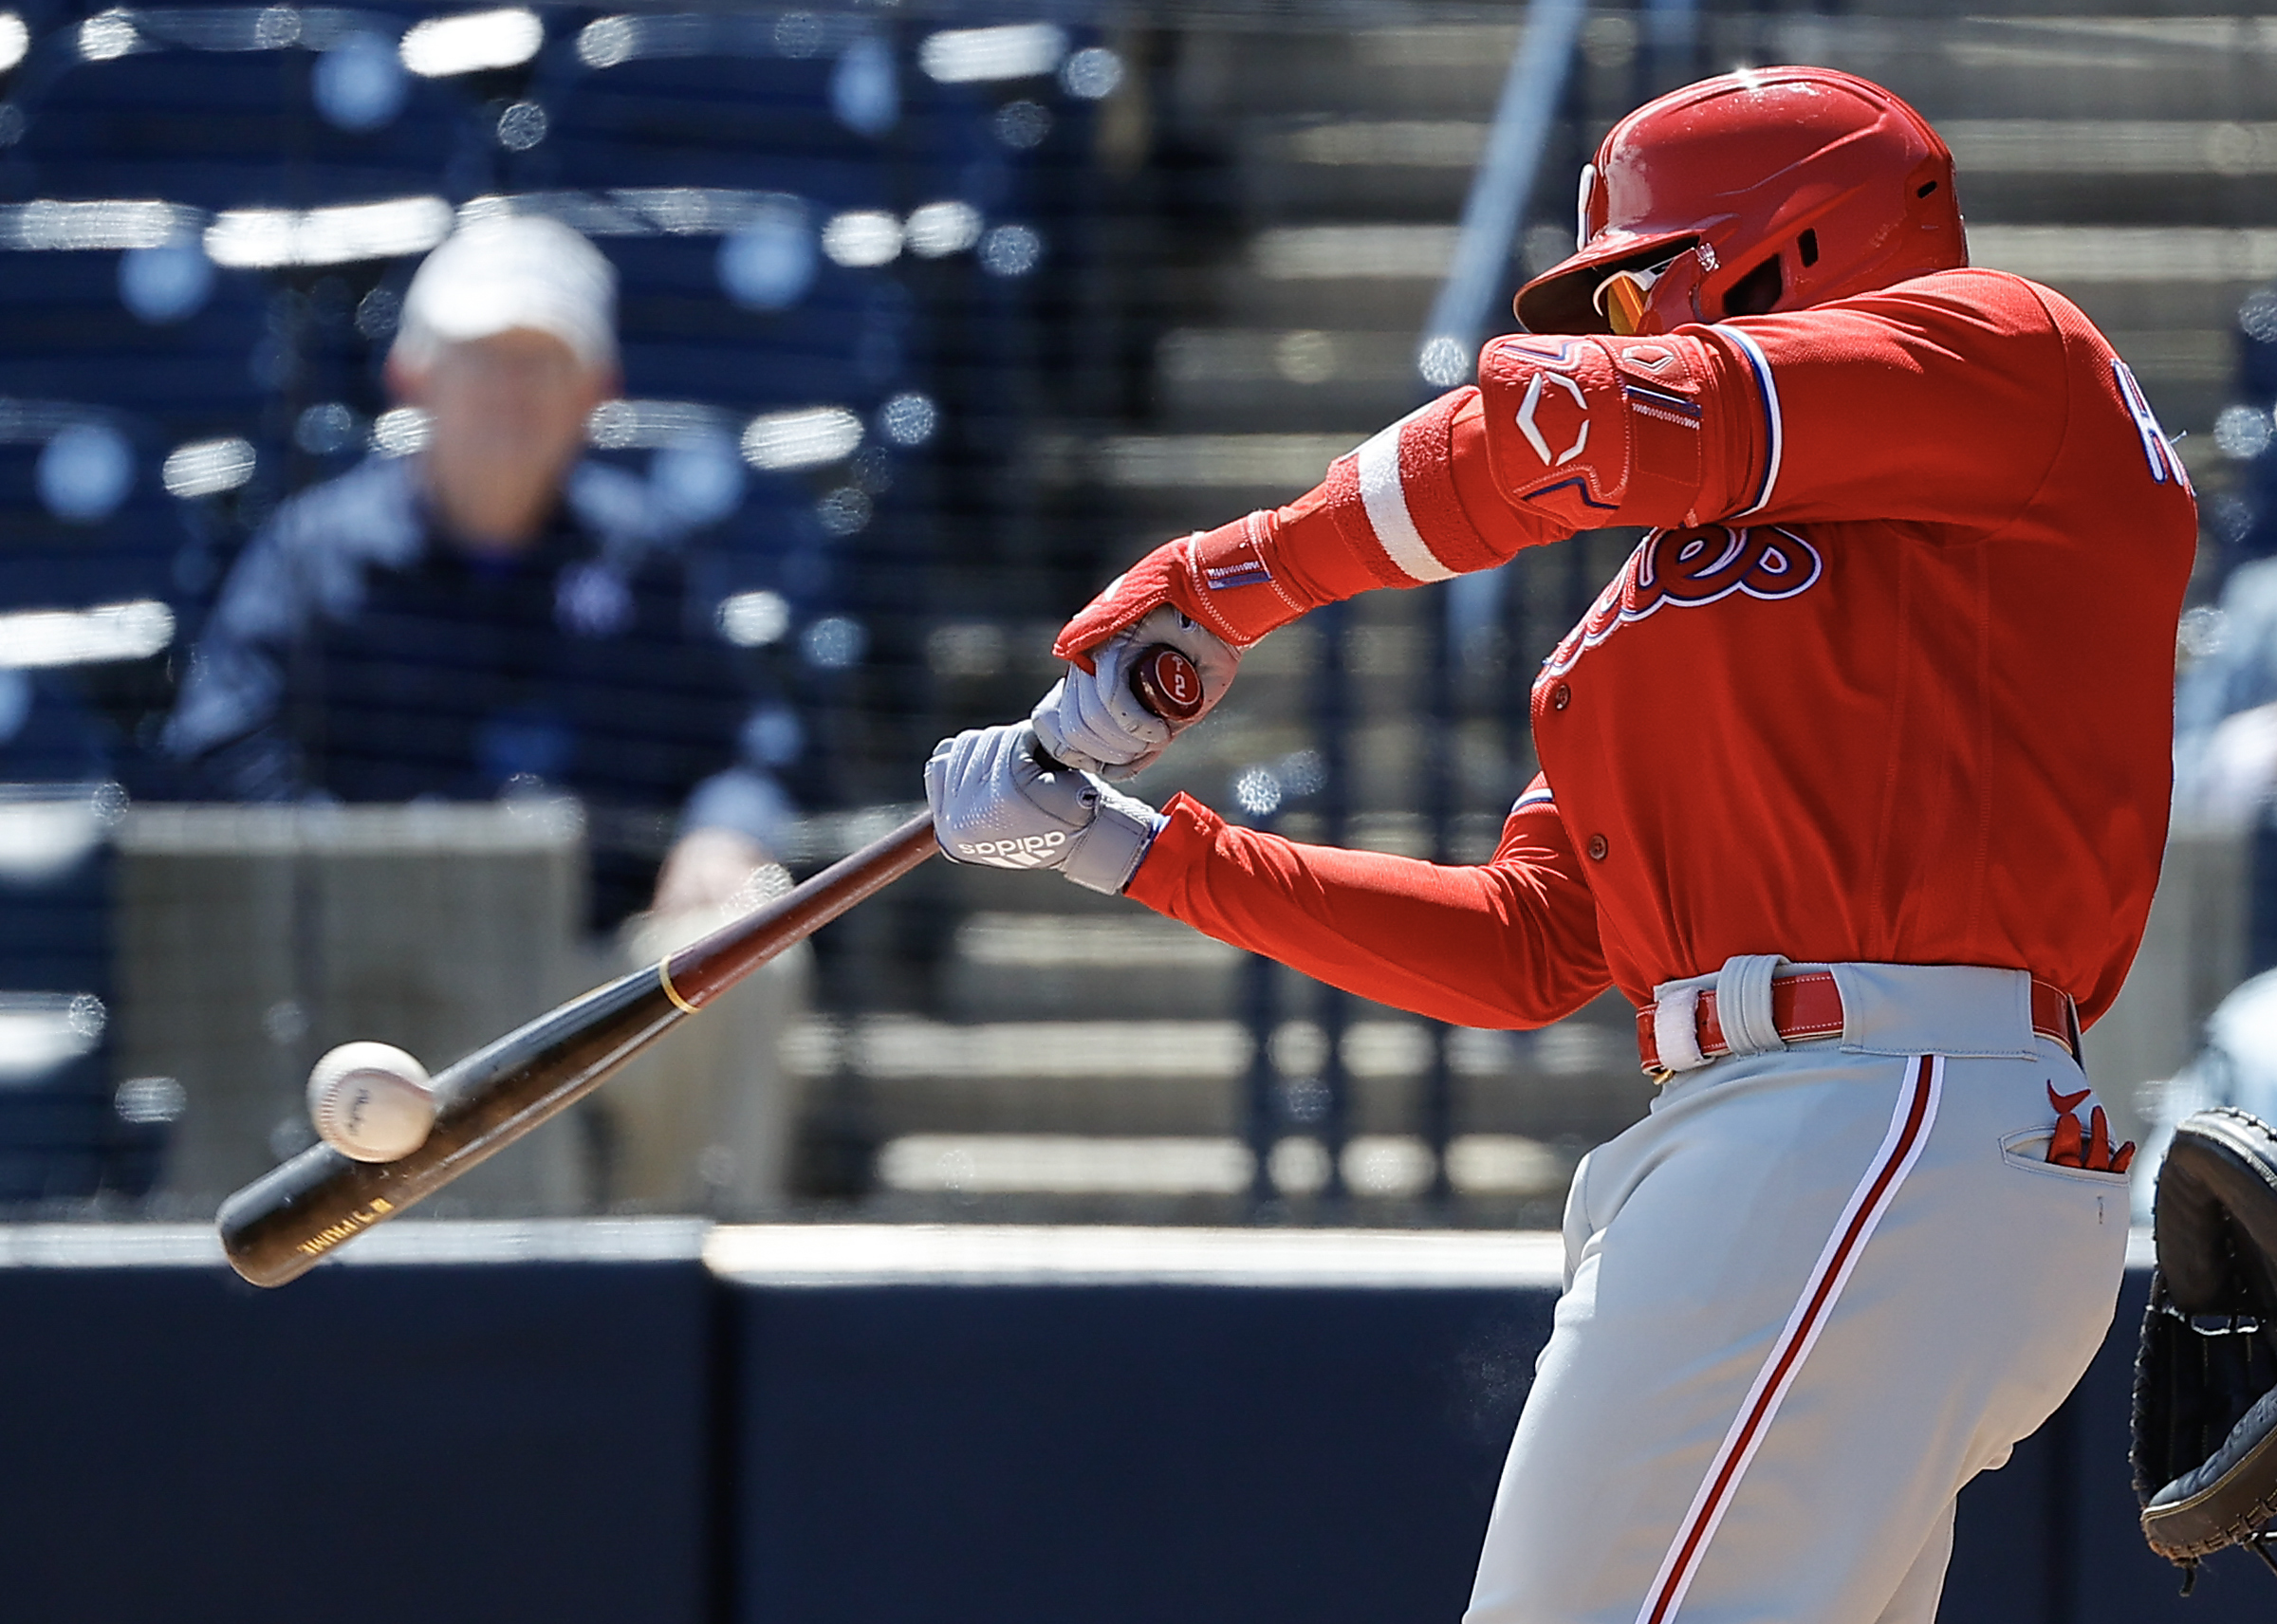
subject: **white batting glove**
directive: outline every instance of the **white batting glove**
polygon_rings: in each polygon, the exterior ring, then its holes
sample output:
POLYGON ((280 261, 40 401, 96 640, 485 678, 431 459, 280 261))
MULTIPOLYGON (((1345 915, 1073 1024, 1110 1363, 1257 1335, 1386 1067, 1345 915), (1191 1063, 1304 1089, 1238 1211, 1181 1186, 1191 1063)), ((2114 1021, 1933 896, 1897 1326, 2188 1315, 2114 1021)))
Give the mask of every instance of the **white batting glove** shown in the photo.
POLYGON ((1161 813, 1081 771, 1046 768, 1037 757, 1037 734, 1026 723, 967 731, 938 744, 925 766, 925 783, 937 840, 946 855, 957 862, 1009 869, 1057 869, 1072 881, 1101 893, 1120 894, 1167 821, 1161 813))
POLYGON ((1240 654, 1211 632, 1167 604, 1153 611, 1093 651, 1094 672, 1073 665, 1034 708, 1030 720, 1046 751, 1055 760, 1116 782, 1132 779, 1161 755, 1176 732, 1201 719, 1228 691, 1236 674, 1240 654), (1146 710, 1130 689, 1130 671, 1138 655, 1157 643, 1167 643, 1187 655, 1201 675, 1202 708, 1192 720, 1175 726, 1146 710))

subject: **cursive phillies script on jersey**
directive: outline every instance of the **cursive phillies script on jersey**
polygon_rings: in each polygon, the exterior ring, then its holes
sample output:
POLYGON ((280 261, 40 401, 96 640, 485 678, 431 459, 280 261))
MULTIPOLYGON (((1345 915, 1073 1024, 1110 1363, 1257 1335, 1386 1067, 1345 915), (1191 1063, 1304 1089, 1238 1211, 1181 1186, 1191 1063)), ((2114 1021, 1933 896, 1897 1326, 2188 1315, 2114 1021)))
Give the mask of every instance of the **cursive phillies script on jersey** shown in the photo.
POLYGON ((1822 556, 1808 541, 1790 530, 1774 526, 1740 527, 1711 526, 1653 531, 1644 537, 1622 568, 1545 663, 1545 676, 1563 674, 1588 650, 1600 645, 1623 624, 1643 620, 1666 606, 1688 608, 1712 604, 1737 592, 1766 601, 1794 597, 1813 586, 1824 570, 1822 556))

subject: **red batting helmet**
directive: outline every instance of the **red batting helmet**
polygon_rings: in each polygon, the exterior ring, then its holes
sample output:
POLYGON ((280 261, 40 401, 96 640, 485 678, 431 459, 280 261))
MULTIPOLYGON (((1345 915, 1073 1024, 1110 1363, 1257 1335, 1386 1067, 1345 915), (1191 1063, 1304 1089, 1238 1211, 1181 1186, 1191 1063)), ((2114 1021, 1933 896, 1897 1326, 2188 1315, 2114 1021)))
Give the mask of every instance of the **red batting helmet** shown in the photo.
POLYGON ((1675 90, 1638 109, 1614 126, 1581 176, 1579 252, 1522 287, 1514 304, 1521 323, 1537 333, 1663 332, 1683 323, 1804 307, 1969 263, 1949 150, 1922 117, 1891 91, 1852 75, 1818 66, 1741 69, 1675 90))

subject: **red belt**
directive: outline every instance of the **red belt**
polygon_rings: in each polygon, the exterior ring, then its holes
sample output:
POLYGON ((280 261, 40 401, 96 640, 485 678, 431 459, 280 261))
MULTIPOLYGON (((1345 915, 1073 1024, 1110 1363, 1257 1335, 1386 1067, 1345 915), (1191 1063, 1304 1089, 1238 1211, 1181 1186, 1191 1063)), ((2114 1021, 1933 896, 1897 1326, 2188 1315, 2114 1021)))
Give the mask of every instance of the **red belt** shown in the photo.
MULTIPOLYGON (((1789 1042, 1839 1037, 1844 1028, 1844 1013, 1840 988, 1831 971, 1814 970, 1775 977, 1770 986, 1772 1022, 1781 1039, 1789 1042)), ((2077 1013, 2070 995, 2036 977, 2030 983, 2030 1012, 2033 1033, 2062 1045, 2077 1059, 2077 1013)), ((1706 987, 1698 995, 1696 1026, 1702 1056, 1712 1059, 1731 1053, 1717 1015, 1715 990, 1706 987)), ((1655 1006, 1649 1006, 1637 1012, 1638 1040, 1642 1069, 1649 1074, 1662 1071, 1655 1032, 1655 1006)))

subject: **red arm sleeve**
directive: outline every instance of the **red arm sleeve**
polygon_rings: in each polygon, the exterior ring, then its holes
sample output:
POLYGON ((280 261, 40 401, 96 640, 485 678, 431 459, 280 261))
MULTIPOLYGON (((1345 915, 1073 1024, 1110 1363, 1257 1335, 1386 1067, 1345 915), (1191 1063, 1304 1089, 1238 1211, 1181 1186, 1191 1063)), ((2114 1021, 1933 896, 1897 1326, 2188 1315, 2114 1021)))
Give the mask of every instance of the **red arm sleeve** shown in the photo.
POLYGON ((1538 781, 1510 814, 1494 858, 1478 866, 1442 866, 1391 855, 1314 846, 1229 825, 1208 808, 1181 794, 1166 808, 1170 820, 1126 888, 1126 895, 1214 938, 1268 956, 1351 992, 1422 1015, 1473 1027, 1536 1027, 1576 1010, 1609 986, 1592 899, 1560 816, 1538 781))
POLYGON ((2065 431, 2066 358, 2056 323, 2031 285, 2005 273, 1960 269, 1823 306, 1644 338, 1509 336, 1487 345, 1475 387, 1450 392, 1333 462, 1323 484, 1296 503, 1158 547, 1065 627, 1055 649, 1073 658, 1159 604, 1171 603, 1241 647, 1316 606, 1377 587, 1416 585, 1501 564, 1522 548, 1609 524, 1673 527, 1718 521, 1911 520, 1996 528, 2024 509, 2052 467, 2065 431))

